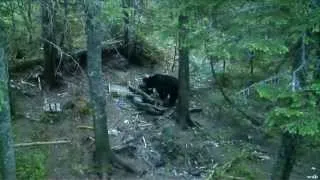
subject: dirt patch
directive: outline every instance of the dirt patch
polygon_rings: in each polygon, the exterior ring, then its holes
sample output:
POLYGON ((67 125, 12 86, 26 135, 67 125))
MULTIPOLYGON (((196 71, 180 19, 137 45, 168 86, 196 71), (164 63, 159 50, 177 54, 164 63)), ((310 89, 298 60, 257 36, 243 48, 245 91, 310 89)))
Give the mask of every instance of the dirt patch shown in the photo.
MULTIPOLYGON (((125 172, 120 169, 115 169, 112 179, 147 179, 154 179, 158 180, 167 179, 204 179, 216 164, 219 166, 231 160, 242 152, 259 152, 271 159, 258 160, 249 167, 256 172, 260 180, 269 178, 276 151, 277 141, 269 141, 254 129, 242 123, 235 123, 243 118, 232 111, 227 111, 216 104, 224 105, 221 98, 209 98, 213 92, 209 89, 200 90, 192 90, 191 106, 201 107, 204 112, 192 114, 192 119, 196 121, 201 125, 201 129, 192 129, 182 132, 173 119, 165 119, 149 115, 139 110, 125 97, 114 97, 107 95, 108 126, 111 144, 116 154, 138 168, 147 170, 146 174, 140 177, 125 172), (213 100, 216 105, 212 105, 213 100)), ((92 155, 94 148, 92 122, 90 115, 86 110, 86 103, 88 103, 88 82, 85 74, 78 74, 74 76, 65 76, 63 80, 63 86, 58 89, 41 94, 35 82, 21 85, 34 95, 28 96, 24 92, 14 97, 17 110, 14 122, 15 138, 15 143, 41 141, 71 140, 71 144, 47 145, 48 156, 45 163, 48 179, 98 179, 93 173, 92 155), (59 102, 64 110, 52 121, 44 121, 46 115, 43 111, 44 97, 50 102, 59 102), (67 106, 71 102, 76 102, 76 108, 67 106)), ((161 69, 153 70, 146 68, 131 66, 125 72, 121 69, 114 69, 106 63, 103 67, 106 82, 106 90, 109 83, 119 85, 136 84, 146 74, 161 72, 161 69)), ((320 168, 319 162, 309 162, 301 161, 296 167, 304 166, 303 170, 297 168, 292 176, 293 180, 303 179, 311 173, 317 173, 316 170, 309 170, 313 167, 320 168)), ((19 84, 27 74, 20 74, 15 76, 14 83, 19 84)), ((18 148, 20 152, 33 151, 42 147, 36 147, 30 148, 18 148)), ((309 153, 308 158, 316 154, 309 153)))

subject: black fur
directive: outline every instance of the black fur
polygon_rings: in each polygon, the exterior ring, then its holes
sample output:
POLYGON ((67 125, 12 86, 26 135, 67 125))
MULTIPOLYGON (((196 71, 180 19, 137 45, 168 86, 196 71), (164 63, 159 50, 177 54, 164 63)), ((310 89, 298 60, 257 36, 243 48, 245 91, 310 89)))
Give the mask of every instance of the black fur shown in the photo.
POLYGON ((179 84, 178 79, 174 77, 169 75, 159 74, 154 74, 156 75, 151 75, 153 76, 143 78, 143 85, 140 87, 148 93, 152 92, 150 90, 150 89, 155 88, 159 95, 160 99, 166 102, 166 101, 169 95, 169 100, 168 104, 169 106, 173 106, 175 103, 178 97, 178 88, 179 84))

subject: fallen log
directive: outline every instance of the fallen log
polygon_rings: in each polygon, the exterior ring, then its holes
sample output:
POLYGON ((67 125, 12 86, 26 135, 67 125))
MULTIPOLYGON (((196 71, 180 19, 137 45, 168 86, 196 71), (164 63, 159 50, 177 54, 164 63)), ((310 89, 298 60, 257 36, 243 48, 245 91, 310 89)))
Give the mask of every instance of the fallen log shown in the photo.
MULTIPOLYGON (((153 98, 142 90, 129 85, 128 88, 133 94, 129 94, 127 95, 132 101, 135 105, 144 110, 154 115, 163 115, 164 113, 168 108, 166 108, 162 106, 155 106, 158 105, 163 105, 163 103, 153 98), (139 98, 139 96, 143 98, 139 99, 137 99, 135 98, 139 98), (136 94, 137 96, 133 95, 136 94)), ((189 111, 191 113, 197 113, 202 112, 202 108, 190 108, 189 111)))
POLYGON ((128 95, 128 96, 132 101, 132 103, 136 105, 139 109, 144 110, 149 113, 153 115, 161 115, 169 108, 166 108, 162 106, 160 106, 164 104, 162 102, 153 98, 143 91, 139 89, 129 85, 128 87, 129 89, 133 94, 128 95))
POLYGON ((153 98, 143 91, 137 88, 133 88, 135 87, 129 85, 128 87, 130 91, 134 93, 135 94, 142 96, 143 100, 143 102, 148 103, 154 105, 158 103, 162 103, 158 101, 153 98))
POLYGON ((35 58, 34 59, 24 60, 9 61, 9 72, 11 73, 24 72, 29 70, 33 68, 38 65, 42 65, 44 61, 42 60, 44 59, 35 58))
POLYGON ((130 96, 130 98, 132 102, 132 103, 136 105, 138 109, 143 110, 152 115, 160 115, 164 114, 164 113, 166 110, 166 108, 158 107, 158 106, 147 103, 145 103, 142 101, 135 100, 137 99, 136 98, 132 96, 131 98, 130 96))
POLYGON ((69 140, 61 140, 59 141, 54 141, 38 142, 22 143, 15 144, 14 147, 23 147, 30 146, 41 145, 45 145, 60 144, 67 144, 72 142, 69 140))
MULTIPOLYGON (((69 73, 73 73, 78 71, 79 68, 84 69, 86 68, 87 64, 87 49, 79 49, 73 52, 68 55, 65 53, 63 53, 63 55, 59 60, 58 58, 58 62, 61 62, 61 67, 63 72, 69 73)), ((102 59, 107 59, 105 58, 113 54, 119 54, 118 50, 116 49, 121 46, 122 42, 123 41, 114 41, 110 42, 107 42, 102 44, 102 51, 101 55, 102 59)))
POLYGON ((145 66, 145 65, 153 67, 153 66, 159 62, 164 62, 165 60, 165 52, 156 47, 155 45, 149 42, 142 37, 137 35, 133 43, 134 44, 129 47, 128 45, 124 44, 118 48, 120 53, 128 59, 130 63, 145 66), (128 53, 130 48, 133 48, 129 51, 132 53, 128 53))
POLYGON ((189 108, 189 112, 192 113, 198 113, 203 111, 202 108, 189 108))

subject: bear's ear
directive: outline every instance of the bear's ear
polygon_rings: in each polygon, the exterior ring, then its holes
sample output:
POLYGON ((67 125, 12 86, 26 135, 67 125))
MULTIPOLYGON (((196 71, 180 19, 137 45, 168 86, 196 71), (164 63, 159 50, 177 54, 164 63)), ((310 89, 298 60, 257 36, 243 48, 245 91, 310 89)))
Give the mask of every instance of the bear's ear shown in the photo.
POLYGON ((145 78, 149 78, 151 76, 149 74, 145 74, 144 77, 145 78))

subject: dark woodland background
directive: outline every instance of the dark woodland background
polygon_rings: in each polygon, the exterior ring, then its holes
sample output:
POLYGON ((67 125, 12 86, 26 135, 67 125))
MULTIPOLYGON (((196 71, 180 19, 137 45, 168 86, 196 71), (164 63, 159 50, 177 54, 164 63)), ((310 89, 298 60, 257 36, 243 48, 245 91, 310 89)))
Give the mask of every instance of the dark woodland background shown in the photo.
POLYGON ((319 111, 320 83, 320 0, 264 0, 258 1, 240 0, 234 1, 214 0, 112 0, 0 0, 0 179, 40 180, 45 179, 179 179, 237 180, 288 180, 317 179, 320 173, 319 143, 320 127, 319 111), (168 79, 153 80, 157 87, 158 92, 148 94, 140 88, 146 75, 165 74, 178 79, 169 83, 168 79), (159 95, 159 89, 167 90, 174 85, 179 87, 177 101, 174 106, 167 107, 159 95))

